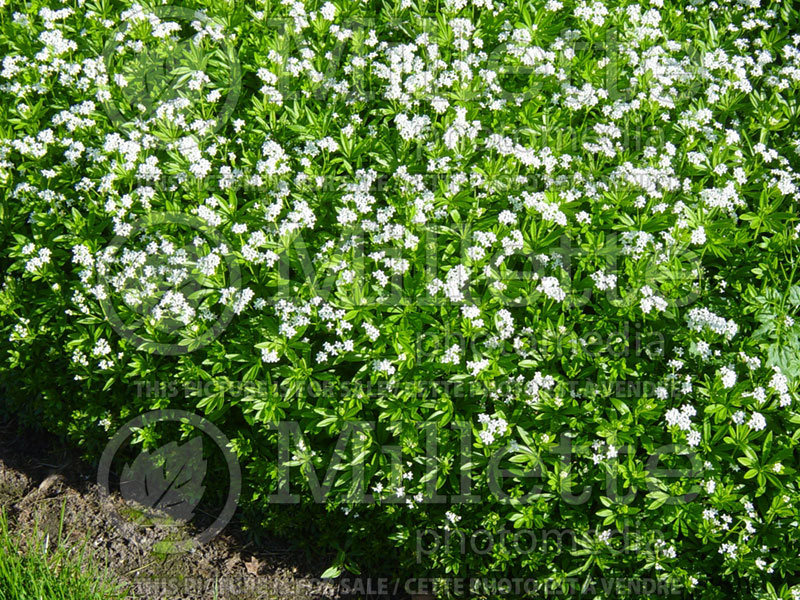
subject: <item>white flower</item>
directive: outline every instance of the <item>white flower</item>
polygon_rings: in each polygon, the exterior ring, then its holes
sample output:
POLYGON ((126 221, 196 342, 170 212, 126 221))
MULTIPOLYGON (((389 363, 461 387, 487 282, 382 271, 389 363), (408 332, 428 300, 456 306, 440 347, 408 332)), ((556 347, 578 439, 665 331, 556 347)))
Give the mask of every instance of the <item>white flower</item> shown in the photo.
POLYGON ((447 511, 445 514, 446 517, 449 522, 454 524, 461 520, 460 516, 451 511, 447 511))
POLYGON ((268 349, 266 348, 261 349, 262 361, 266 363, 273 363, 278 362, 279 358, 277 351, 268 349))
POLYGON ((780 406, 785 407, 791 404, 792 398, 789 393, 788 380, 777 365, 773 367, 774 373, 769 383, 769 388, 779 394, 780 398, 780 406))
POLYGON ((617 282, 617 276, 614 274, 606 274, 602 269, 589 275, 598 289, 603 291, 615 287, 617 282))
POLYGON ((456 265, 448 271, 444 286, 444 292, 448 299, 454 302, 459 302, 464 300, 463 288, 468 282, 468 274, 466 268, 462 265, 456 265))
POLYGON ((443 357, 440 361, 444 364, 449 364, 456 365, 460 363, 460 348, 459 344, 454 344, 446 350, 443 357))
POLYGON ((380 335, 380 331, 378 328, 367 322, 364 322, 364 329, 366 333, 368 338, 373 342, 377 340, 380 335))
POLYGON ((577 18, 591 22, 594 26, 602 27, 605 22, 605 18, 609 13, 608 8, 600 2, 594 2, 590 5, 585 2, 583 2, 576 7, 574 13, 577 18))
POLYGON ((682 430, 689 431, 691 427, 691 417, 696 415, 696 410, 689 404, 683 406, 680 410, 673 408, 668 410, 665 416, 666 421, 668 426, 677 426, 682 430))
POLYGON ((673 409, 668 410, 665 416, 668 426, 676 426, 681 418, 681 414, 679 410, 675 408, 671 408, 673 409))
POLYGON ((766 421, 764 417, 759 412, 754 412, 751 416, 751 418, 747 425, 753 430, 758 431, 763 430, 766 426, 766 421))
POLYGON ((232 307, 234 314, 240 314, 247 306, 254 296, 254 292, 249 288, 245 288, 237 293, 235 300, 232 307))
POLYGON ((498 221, 502 224, 505 225, 511 225, 517 223, 517 216, 513 212, 506 210, 502 210, 498 217, 498 221))
POLYGON ((402 112, 395 119, 400 135, 405 140, 419 140, 423 138, 423 134, 430 127, 430 119, 427 115, 415 116, 410 119, 402 112))
MULTIPOLYGON (((38 251, 37 255, 29 259, 26 263, 25 267, 27 272, 34 272, 38 269, 46 264, 50 263, 51 257, 51 250, 47 248, 42 248, 38 251)), ((29 250, 25 253, 32 253, 34 248, 33 244, 27 244, 23 250, 29 250)))
POLYGON ((536 289, 555 301, 560 302, 564 300, 566 296, 565 292, 561 288, 558 279, 554 277, 543 277, 536 289))
POLYGON ((336 13, 336 7, 331 2, 327 2, 321 7, 320 12, 324 18, 329 21, 333 21, 336 13))
POLYGON ((396 371, 396 367, 392 364, 390 360, 385 359, 381 360, 375 361, 374 366, 375 370, 382 373, 386 374, 388 376, 394 375, 396 371))
POLYGON ((445 132, 443 140, 446 147, 452 151, 456 146, 462 137, 466 137, 471 140, 476 138, 481 128, 481 123, 477 119, 467 123, 465 118, 466 114, 466 108, 462 107, 455 107, 456 117, 450 126, 445 132))
POLYGON ((692 232, 691 239, 691 243, 697 245, 701 245, 705 243, 707 239, 704 227, 700 226, 692 232))
POLYGON ((496 315, 496 325, 500 339, 509 339, 514 333, 514 323, 510 312, 505 309, 500 309, 496 315))
POLYGON ((382 270, 379 269, 373 272, 373 276, 378 280, 378 284, 382 287, 384 287, 389 283, 389 279, 386 275, 382 270))
POLYGON ((481 372, 487 368, 489 364, 489 360, 484 358, 476 361, 467 361, 466 365, 468 370, 473 377, 478 375, 481 372))
POLYGON ((736 383, 737 377, 736 373, 729 367, 722 367, 717 374, 719 374, 724 388, 728 389, 733 387, 736 383))
POLYGON ((506 420, 502 418, 492 418, 487 414, 479 414, 478 421, 486 426, 480 433, 479 435, 483 443, 486 445, 493 443, 497 437, 504 435, 507 430, 508 425, 506 420))
POLYGON ((645 314, 649 314, 654 309, 658 312, 664 312, 667 307, 667 303, 665 299, 654 294, 652 290, 649 286, 644 286, 641 290, 643 297, 640 301, 640 306, 645 314))
POLYGON ((99 338, 96 343, 93 349, 92 354, 94 356, 105 356, 111 352, 111 348, 108 342, 105 338, 99 338))
POLYGON ((466 319, 473 320, 477 319, 480 315, 480 309, 473 305, 462 305, 461 310, 463 315, 466 319))
POLYGON ((709 329, 716 333, 723 335, 728 339, 733 338, 738 331, 738 326, 734 321, 725 319, 717 315, 706 308, 694 308, 689 311, 687 318, 688 324, 691 329, 699 332, 705 328, 709 329))

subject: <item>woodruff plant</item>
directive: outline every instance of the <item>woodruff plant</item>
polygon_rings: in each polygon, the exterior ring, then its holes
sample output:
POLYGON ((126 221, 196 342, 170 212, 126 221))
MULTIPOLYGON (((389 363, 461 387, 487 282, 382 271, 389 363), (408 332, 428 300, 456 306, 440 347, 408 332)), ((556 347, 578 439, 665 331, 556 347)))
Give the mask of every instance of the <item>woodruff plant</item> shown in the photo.
MULTIPOLYGON (((501 3, 497 0, 184 2, 172 5, 82 0, 67 2, 0 0, 0 196, 3 284, 0 299, 5 407, 70 437, 96 459, 121 425, 154 409, 184 410, 204 416, 225 434, 243 469, 242 523, 256 535, 264 530, 312 541, 331 561, 326 575, 368 573, 423 578, 521 576, 548 589, 593 588, 603 578, 646 581, 691 597, 798 598, 797 380, 800 370, 797 281, 800 42, 797 8, 788 0, 501 3), (570 531, 576 542, 520 552, 516 531, 570 531), (444 542, 419 547, 420 531, 466 540, 483 531, 493 536, 488 553, 444 542), (297 498, 290 506, 270 501, 287 489, 297 498)), ((135 441, 150 449, 174 440, 145 427, 135 441)))

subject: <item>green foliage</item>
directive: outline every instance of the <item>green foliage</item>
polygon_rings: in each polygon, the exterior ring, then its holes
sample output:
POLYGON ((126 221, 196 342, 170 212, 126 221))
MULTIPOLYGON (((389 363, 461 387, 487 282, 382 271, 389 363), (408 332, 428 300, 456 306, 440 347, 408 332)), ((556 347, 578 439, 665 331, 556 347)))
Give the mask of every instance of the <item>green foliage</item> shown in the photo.
MULTIPOLYGON (((1 373, 8 409, 69 437, 96 459, 119 426, 150 409, 184 409, 205 416, 227 435, 245 474, 240 514, 256 539, 265 532, 308 540, 331 559, 326 575, 387 574, 397 578, 518 577, 566 590, 574 582, 605 598, 602 582, 656 580, 689 597, 797 598, 800 567, 797 380, 800 375, 800 283, 797 278, 800 45, 792 2, 571 2, 415 1, 304 3, 193 1, 179 7, 96 0, 68 3, 64 12, 36 1, 3 3, 0 26, 3 67, 0 91, 0 316, 1 373), (489 534, 492 548, 480 552, 469 543, 489 534), (520 543, 521 534, 538 538, 535 551, 520 543), (275 502, 286 488, 297 503, 275 502), (541 541, 545 530, 570 540, 541 541)), ((191 433, 168 435, 154 427, 138 431, 133 446, 154 449, 191 433)))

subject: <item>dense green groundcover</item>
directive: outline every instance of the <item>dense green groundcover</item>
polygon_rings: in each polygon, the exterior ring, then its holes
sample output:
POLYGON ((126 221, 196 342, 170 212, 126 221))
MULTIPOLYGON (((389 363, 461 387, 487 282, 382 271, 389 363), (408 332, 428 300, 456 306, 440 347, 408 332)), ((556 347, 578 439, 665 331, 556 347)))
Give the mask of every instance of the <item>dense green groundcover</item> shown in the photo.
MULTIPOLYGON (((215 0, 133 5, 113 0, 0 0, 0 227, 2 379, 9 409, 71 438, 95 459, 123 423, 154 408, 184 409, 205 416, 229 438, 245 476, 239 511, 246 527, 306 540, 331 561, 327 575, 441 579, 440 595, 458 593, 453 578, 520 578, 551 589, 584 586, 586 597, 635 594, 701 598, 800 598, 797 383, 800 372, 798 251, 800 182, 800 10, 791 0, 633 1, 363 0, 215 0), (293 505, 277 492, 286 469, 293 505), (295 422, 298 436, 279 454, 295 422), (328 470, 340 438, 338 470, 328 470)), ((150 426, 137 433, 135 443, 152 449, 168 441, 166 432, 150 426)), ((210 497, 225 495, 224 477, 206 484, 210 497)), ((471 597, 503 595, 475 588, 471 597)))

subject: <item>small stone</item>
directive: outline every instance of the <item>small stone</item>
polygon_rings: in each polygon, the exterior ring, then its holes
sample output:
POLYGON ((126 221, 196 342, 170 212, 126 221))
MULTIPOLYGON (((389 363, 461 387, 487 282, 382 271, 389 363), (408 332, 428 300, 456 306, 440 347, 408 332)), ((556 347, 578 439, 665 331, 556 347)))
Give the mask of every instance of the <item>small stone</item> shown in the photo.
POLYGON ((41 494, 46 495, 50 492, 59 493, 65 480, 64 476, 58 473, 54 473, 49 475, 42 481, 38 487, 38 490, 41 494))

